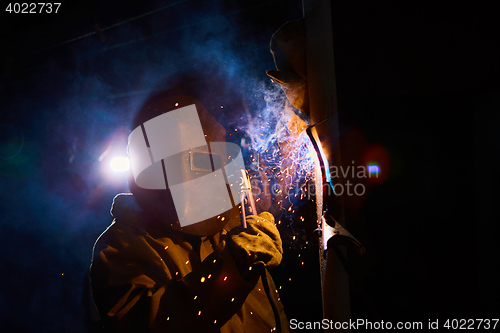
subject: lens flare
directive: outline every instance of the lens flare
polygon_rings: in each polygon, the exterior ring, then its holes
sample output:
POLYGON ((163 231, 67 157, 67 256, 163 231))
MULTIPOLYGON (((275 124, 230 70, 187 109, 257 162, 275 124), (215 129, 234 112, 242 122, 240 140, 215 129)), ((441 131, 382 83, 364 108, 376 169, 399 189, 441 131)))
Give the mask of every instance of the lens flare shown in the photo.
POLYGON ((110 165, 111 170, 115 172, 124 172, 129 170, 130 165, 129 160, 127 157, 121 157, 115 157, 111 160, 110 165))
POLYGON ((367 166, 368 176, 367 182, 373 185, 377 185, 383 183, 388 177, 391 171, 391 161, 390 156, 386 148, 379 144, 373 144, 368 146, 363 154, 361 161, 363 164, 367 166))
POLYGON ((377 176, 380 172, 380 167, 378 165, 372 164, 367 166, 368 170, 368 172, 372 175, 376 174, 377 176))

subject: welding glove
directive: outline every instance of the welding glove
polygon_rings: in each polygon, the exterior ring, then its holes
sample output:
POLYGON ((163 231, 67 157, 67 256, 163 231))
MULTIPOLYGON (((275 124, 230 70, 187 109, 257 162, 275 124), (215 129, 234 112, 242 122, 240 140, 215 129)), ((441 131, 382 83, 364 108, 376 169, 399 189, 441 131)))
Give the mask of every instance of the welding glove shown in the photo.
POLYGON ((247 224, 247 228, 243 229, 239 226, 232 229, 228 234, 227 242, 230 251, 243 278, 250 278, 259 272, 258 267, 274 268, 281 263, 283 251, 282 244, 279 232, 275 225, 273 215, 267 212, 263 212, 257 216, 251 215, 246 218, 247 224))

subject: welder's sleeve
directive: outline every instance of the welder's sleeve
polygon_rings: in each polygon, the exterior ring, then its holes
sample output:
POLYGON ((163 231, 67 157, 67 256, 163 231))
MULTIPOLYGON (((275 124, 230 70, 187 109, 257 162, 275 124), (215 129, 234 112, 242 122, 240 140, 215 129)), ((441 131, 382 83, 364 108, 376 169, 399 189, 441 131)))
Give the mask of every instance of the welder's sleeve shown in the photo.
POLYGON ((104 325, 111 332, 218 332, 222 325, 232 317, 241 307, 247 296, 253 289, 257 282, 243 280, 222 241, 219 249, 208 256, 191 271, 187 273, 182 268, 177 272, 166 268, 175 266, 177 262, 187 260, 181 265, 190 266, 189 259, 182 249, 176 250, 177 244, 171 244, 169 257, 161 258, 157 253, 165 249, 154 249, 145 237, 127 237, 120 229, 113 232, 106 232, 105 239, 101 238, 96 246, 91 272, 94 299, 104 325), (105 245, 101 248, 100 244, 101 240, 105 245))

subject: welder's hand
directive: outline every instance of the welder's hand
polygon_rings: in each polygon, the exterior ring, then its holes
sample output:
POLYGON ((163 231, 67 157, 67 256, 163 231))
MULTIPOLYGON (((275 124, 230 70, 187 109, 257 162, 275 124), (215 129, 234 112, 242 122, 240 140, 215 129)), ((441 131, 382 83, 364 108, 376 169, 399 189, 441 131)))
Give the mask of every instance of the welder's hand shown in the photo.
POLYGON ((245 277, 253 274, 252 270, 260 266, 270 268, 274 267, 280 264, 283 252, 282 243, 279 232, 274 223, 274 217, 270 213, 264 212, 257 216, 251 215, 247 217, 247 229, 242 230, 241 227, 234 227, 228 234, 228 246, 242 276, 245 277))

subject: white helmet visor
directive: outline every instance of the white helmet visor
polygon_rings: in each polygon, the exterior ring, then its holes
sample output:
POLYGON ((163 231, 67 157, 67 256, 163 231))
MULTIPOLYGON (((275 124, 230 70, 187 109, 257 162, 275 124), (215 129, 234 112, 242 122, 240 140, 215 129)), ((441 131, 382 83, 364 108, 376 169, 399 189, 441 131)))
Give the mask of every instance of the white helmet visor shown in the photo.
POLYGON ((222 214, 236 206, 241 202, 244 183, 241 171, 245 169, 240 147, 236 144, 224 142, 207 142, 195 104, 192 104, 160 115, 147 121, 133 130, 129 136, 129 143, 128 148, 132 171, 137 186, 146 189, 169 189, 171 193, 179 220, 180 226, 184 227, 222 214))

